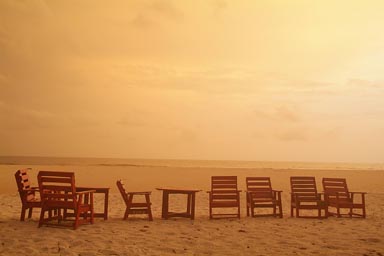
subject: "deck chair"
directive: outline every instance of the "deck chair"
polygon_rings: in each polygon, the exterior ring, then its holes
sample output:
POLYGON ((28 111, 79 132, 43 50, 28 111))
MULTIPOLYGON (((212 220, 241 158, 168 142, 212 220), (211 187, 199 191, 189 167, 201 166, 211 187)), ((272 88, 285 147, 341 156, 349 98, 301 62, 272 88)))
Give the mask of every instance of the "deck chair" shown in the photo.
POLYGON ((291 217, 295 216, 294 215, 294 209, 296 209, 296 217, 306 217, 310 218, 313 216, 300 216, 300 210, 318 210, 317 218, 327 218, 328 214, 326 202, 321 198, 321 194, 317 192, 315 177, 303 176, 297 176, 295 177, 290 177, 291 193, 291 217), (324 209, 324 215, 321 214, 324 209))
POLYGON ((323 178, 322 182, 325 196, 325 200, 327 201, 328 207, 336 208, 336 212, 329 212, 329 215, 336 215, 337 217, 341 217, 345 215, 351 217, 355 216, 364 218, 366 217, 365 200, 365 196, 366 192, 349 192, 345 178, 323 178), (347 209, 349 210, 348 214, 345 214, 340 211, 343 209, 347 209), (360 194, 360 200, 361 201, 357 202, 355 195, 360 194), (354 209, 360 209, 361 213, 354 212, 354 209))
POLYGON ((247 216, 249 216, 251 211, 251 217, 260 216, 273 216, 283 218, 281 195, 282 191, 273 190, 272 187, 270 177, 246 177, 246 185, 247 189, 246 194, 246 202, 247 200, 246 206, 247 216), (255 214, 255 208, 270 208, 274 211, 272 214, 255 214))
POLYGON ((66 215, 67 211, 73 211, 74 220, 72 226, 75 230, 80 224, 87 223, 94 224, 93 197, 93 190, 76 192, 75 181, 75 176, 73 172, 40 171, 38 174, 38 182, 41 195, 42 207, 38 228, 44 225, 53 225, 66 226, 68 219, 66 215), (55 211, 55 215, 51 216, 49 213, 55 211), (45 218, 45 213, 48 212, 48 218, 45 218))
POLYGON ((37 197, 37 192, 40 192, 39 191, 38 187, 31 187, 31 184, 28 175, 28 169, 24 169, 16 171, 15 176, 16 183, 18 188, 19 195, 21 200, 22 206, 20 218, 20 221, 24 221, 26 212, 28 209, 28 218, 32 218, 32 214, 33 208, 41 208, 41 202, 40 198, 37 197))
POLYGON ((150 196, 151 192, 148 191, 144 192, 127 192, 125 189, 124 184, 122 180, 117 180, 116 184, 121 194, 126 205, 126 208, 123 219, 125 220, 128 218, 129 214, 147 214, 148 216, 148 220, 151 221, 153 220, 151 208, 150 196), (134 196, 144 196, 145 198, 145 202, 133 202, 134 196))
POLYGON ((240 190, 238 190, 237 181, 237 176, 211 176, 211 191, 208 191, 209 195, 209 211, 210 219, 213 219, 215 217, 221 218, 222 217, 236 217, 240 219, 240 190), (213 211, 214 208, 237 208, 237 211, 234 213, 222 213, 214 214, 213 211))

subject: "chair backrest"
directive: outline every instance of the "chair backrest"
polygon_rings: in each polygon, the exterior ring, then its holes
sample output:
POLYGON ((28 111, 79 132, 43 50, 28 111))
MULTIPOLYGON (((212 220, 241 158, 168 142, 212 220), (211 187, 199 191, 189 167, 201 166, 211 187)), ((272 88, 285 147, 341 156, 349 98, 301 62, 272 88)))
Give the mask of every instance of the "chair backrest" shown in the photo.
POLYGON ((212 200, 237 200, 238 198, 237 176, 212 176, 211 179, 211 186, 212 200))
POLYGON ((337 193, 339 198, 350 198, 350 196, 345 178, 323 178, 322 182, 323 186, 324 192, 327 196, 331 198, 336 197, 337 193))
POLYGON ((117 180, 116 184, 123 198, 126 203, 128 202, 128 197, 125 189, 124 184, 122 180, 117 180))
POLYGON ((30 169, 22 169, 15 172, 15 179, 17 184, 18 190, 21 200, 23 203, 29 201, 31 201, 35 199, 35 194, 33 191, 29 190, 31 187, 28 175, 28 170, 30 169))
POLYGON ((272 191, 272 189, 270 177, 246 177, 246 182, 247 192, 256 192, 253 194, 253 198, 270 198, 273 196, 272 191))
POLYGON ((44 204, 53 205, 58 207, 69 208, 76 207, 77 201, 75 182, 75 177, 74 172, 45 171, 40 171, 38 174, 38 180, 41 197, 44 204))
POLYGON ((290 177, 290 179, 291 191, 292 195, 297 195, 301 198, 304 199, 316 199, 318 195, 315 177, 307 176, 292 176, 294 177, 290 177))

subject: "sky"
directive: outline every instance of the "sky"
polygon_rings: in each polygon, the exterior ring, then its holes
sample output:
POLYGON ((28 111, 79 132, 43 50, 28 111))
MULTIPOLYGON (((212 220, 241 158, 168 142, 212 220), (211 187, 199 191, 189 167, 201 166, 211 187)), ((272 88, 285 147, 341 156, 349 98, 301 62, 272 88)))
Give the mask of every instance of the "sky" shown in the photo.
POLYGON ((116 0, 106 1, 84 0, 1 0, 0 5, 0 155, 139 158, 335 162, 384 162, 384 26, 384 1, 362 0, 321 0, 239 0, 235 1, 215 0, 116 0))

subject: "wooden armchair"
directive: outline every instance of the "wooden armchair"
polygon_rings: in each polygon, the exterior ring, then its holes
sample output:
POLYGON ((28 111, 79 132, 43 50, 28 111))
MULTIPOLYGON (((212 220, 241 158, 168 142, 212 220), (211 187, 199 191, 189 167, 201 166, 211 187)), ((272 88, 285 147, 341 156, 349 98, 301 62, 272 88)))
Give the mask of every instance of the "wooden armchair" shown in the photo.
POLYGON ((41 194, 42 208, 38 228, 45 224, 48 225, 63 225, 63 222, 67 220, 66 212, 69 210, 73 211, 73 214, 75 218, 72 226, 75 230, 80 224, 87 223, 94 224, 93 197, 93 190, 76 192, 75 181, 75 176, 73 172, 64 172, 40 171, 38 174, 38 181, 41 194), (48 218, 45 218, 45 213, 55 212, 55 215, 48 214, 48 218), (57 219, 57 223, 51 222, 57 219))
POLYGON ((153 220, 151 208, 150 196, 151 192, 127 192, 124 187, 122 180, 117 180, 116 184, 121 194, 126 205, 126 210, 123 219, 125 220, 128 218, 129 214, 148 214, 148 220, 151 221, 153 220), (140 195, 145 197, 145 202, 133 202, 134 195, 135 196, 140 196, 140 195))
MULTIPOLYGON (((315 177, 301 176, 297 176, 295 177, 290 177, 291 191, 291 217, 295 216, 294 215, 294 209, 296 209, 296 217, 304 217, 304 216, 300 216, 299 211, 302 210, 318 210, 318 218, 328 218, 328 208, 325 201, 321 199, 321 194, 317 192, 315 177), (322 215, 322 210, 324 210, 324 215, 322 215)), ((305 216, 307 217, 313 217, 311 216, 305 216)))
POLYGON ((254 212, 256 208, 272 208, 273 212, 272 214, 257 214, 257 216, 273 216, 283 218, 282 208, 281 191, 274 190, 272 189, 270 177, 246 177, 246 185, 247 189, 246 194, 246 199, 247 203, 246 204, 247 215, 248 217, 251 210, 251 215, 252 217, 256 216, 254 212))
POLYGON ((329 207, 336 208, 336 212, 329 212, 330 215, 335 215, 338 217, 342 217, 343 215, 347 215, 352 218, 353 216, 365 218, 366 217, 365 200, 365 196, 366 192, 349 192, 345 178, 323 178, 322 182, 326 201, 329 207), (343 209, 347 209, 349 210, 348 214, 344 214, 340 211, 343 209), (360 195, 360 200, 361 201, 357 202, 355 195, 360 195), (360 209, 361 213, 355 212, 354 209, 360 209))
POLYGON ((237 176, 211 176, 211 191, 208 191, 209 195, 209 211, 210 219, 213 219, 215 216, 220 217, 236 217, 240 219, 240 190, 238 190, 237 181, 237 176), (214 214, 213 211, 214 208, 237 208, 237 213, 222 213, 214 214))
POLYGON ((30 209, 29 210, 28 214, 28 218, 32 218, 32 214, 33 208, 41 208, 41 200, 36 195, 39 190, 37 187, 31 187, 30 182, 28 175, 28 169, 24 169, 16 171, 15 176, 16 183, 18 188, 19 195, 21 200, 22 206, 20 218, 20 222, 25 220, 25 216, 26 210, 30 209))

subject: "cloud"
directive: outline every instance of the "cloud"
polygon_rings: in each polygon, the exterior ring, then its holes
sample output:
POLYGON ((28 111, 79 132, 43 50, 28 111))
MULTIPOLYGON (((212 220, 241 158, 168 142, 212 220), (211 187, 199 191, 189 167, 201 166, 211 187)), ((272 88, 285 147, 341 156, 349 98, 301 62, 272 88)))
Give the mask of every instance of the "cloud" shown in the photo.
POLYGON ((0 101, 0 116, 1 130, 6 130, 10 129, 15 130, 27 130, 44 128, 51 127, 55 125, 55 115, 48 111, 39 111, 34 109, 27 106, 20 106, 10 105, 4 102, 0 101))
POLYGON ((166 1, 162 0, 162 1, 156 0, 158 1, 153 1, 149 3, 144 4, 138 11, 136 15, 131 21, 132 25, 138 28, 149 28, 157 25, 162 21, 175 21, 179 22, 183 19, 184 15, 182 11, 175 6, 172 1, 166 1))
POLYGON ((141 28, 147 28, 151 27, 154 23, 149 17, 141 13, 139 13, 130 23, 136 27, 141 28))
POLYGON ((381 80, 376 81, 361 79, 349 79, 346 84, 348 85, 346 86, 351 86, 367 88, 384 88, 384 81, 379 81, 381 80))
POLYGON ((279 132, 276 134, 276 138, 283 141, 307 141, 307 136, 304 130, 286 130, 288 131, 279 132))
POLYGON ((272 121, 282 122, 297 123, 302 121, 301 112, 297 105, 291 104, 285 104, 287 105, 273 106, 266 106, 268 105, 261 106, 253 110, 253 115, 258 119, 262 119, 272 121))
POLYGON ((225 0, 215 0, 211 3, 213 4, 213 9, 214 15, 220 15, 222 12, 228 8, 228 2, 225 0))
POLYGON ((158 13, 167 18, 173 20, 179 20, 184 16, 181 10, 177 9, 173 3, 172 1, 156 0, 158 1, 154 1, 151 5, 148 6, 149 10, 151 10, 158 13))
POLYGON ((298 113, 298 111, 296 107, 291 105, 292 106, 280 106, 276 107, 276 116, 281 119, 286 121, 293 122, 299 122, 301 118, 300 117, 298 113))

